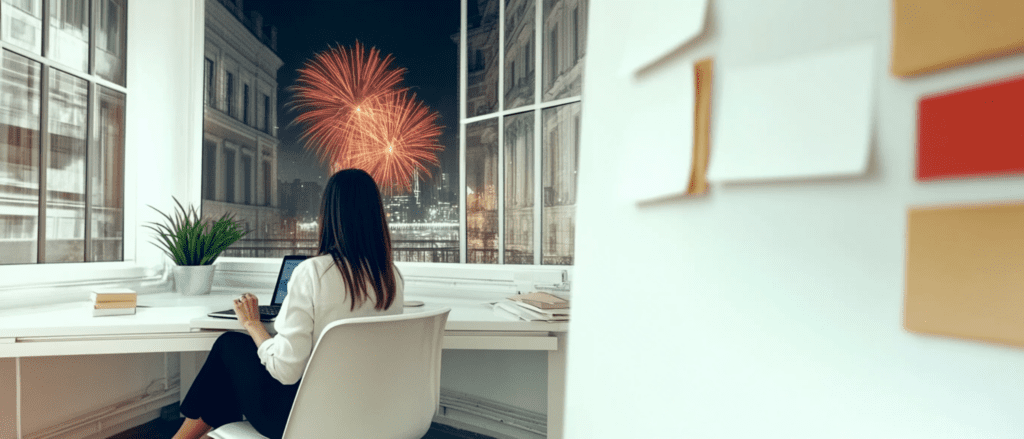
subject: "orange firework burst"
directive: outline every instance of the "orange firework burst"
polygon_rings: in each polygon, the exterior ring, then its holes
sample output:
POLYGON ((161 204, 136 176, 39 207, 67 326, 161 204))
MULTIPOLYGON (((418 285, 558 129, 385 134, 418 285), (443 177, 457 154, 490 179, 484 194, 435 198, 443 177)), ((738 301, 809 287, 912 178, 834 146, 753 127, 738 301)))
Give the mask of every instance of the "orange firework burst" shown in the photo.
POLYGON ((417 171, 429 177, 428 165, 438 166, 437 152, 444 149, 438 141, 442 129, 437 123, 438 113, 432 111, 401 85, 405 68, 392 68, 393 55, 383 56, 375 47, 367 50, 357 41, 352 48, 337 47, 318 54, 299 70, 291 106, 300 112, 294 121, 306 127, 302 137, 308 148, 314 150, 321 161, 330 165, 332 169, 359 168, 367 171, 387 193, 410 190, 417 171))

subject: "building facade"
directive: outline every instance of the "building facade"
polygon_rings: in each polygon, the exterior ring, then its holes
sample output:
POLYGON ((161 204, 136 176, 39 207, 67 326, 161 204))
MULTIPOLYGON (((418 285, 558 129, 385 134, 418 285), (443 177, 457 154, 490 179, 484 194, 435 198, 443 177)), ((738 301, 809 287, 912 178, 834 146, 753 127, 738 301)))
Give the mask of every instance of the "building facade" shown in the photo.
POLYGON ((239 256, 263 256, 265 243, 283 237, 284 232, 278 191, 277 170, 278 157, 277 118, 277 72, 284 63, 276 53, 276 28, 264 28, 261 15, 254 12, 245 16, 242 0, 207 0, 204 72, 203 194, 203 216, 216 219, 225 213, 235 215, 251 233, 243 240, 251 245, 235 245, 224 255, 239 256))

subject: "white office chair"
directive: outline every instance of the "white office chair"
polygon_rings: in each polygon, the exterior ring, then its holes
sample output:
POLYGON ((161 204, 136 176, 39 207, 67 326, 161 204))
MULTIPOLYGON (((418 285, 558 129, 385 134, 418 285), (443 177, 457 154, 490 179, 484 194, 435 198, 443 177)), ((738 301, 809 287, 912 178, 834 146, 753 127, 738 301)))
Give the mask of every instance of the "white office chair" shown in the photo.
MULTIPOLYGON (((283 434, 283 438, 344 438, 419 439, 427 433, 439 402, 441 351, 444 330, 450 308, 391 316, 344 319, 328 325, 316 344, 303 376, 283 434)), ((216 439, 264 438, 247 421, 223 425, 208 435, 216 439)))

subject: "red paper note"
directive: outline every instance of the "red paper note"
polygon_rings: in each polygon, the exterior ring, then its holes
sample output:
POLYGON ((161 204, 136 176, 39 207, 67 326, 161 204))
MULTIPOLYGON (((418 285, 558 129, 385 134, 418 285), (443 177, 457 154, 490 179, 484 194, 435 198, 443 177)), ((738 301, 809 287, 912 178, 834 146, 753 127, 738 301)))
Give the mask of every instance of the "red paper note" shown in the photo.
POLYGON ((1015 173, 1024 173, 1024 76, 1013 79, 929 97, 921 100, 919 106, 917 179, 922 181, 960 177, 1015 173))

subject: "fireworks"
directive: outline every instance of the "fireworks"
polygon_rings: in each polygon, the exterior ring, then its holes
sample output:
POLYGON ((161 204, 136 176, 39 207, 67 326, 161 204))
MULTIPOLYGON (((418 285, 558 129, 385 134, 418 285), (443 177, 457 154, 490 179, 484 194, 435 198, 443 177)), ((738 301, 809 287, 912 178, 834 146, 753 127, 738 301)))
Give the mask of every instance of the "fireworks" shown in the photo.
POLYGON ((357 41, 352 48, 338 47, 332 48, 315 56, 300 69, 291 106, 300 112, 294 122, 304 125, 303 139, 307 148, 315 151, 321 161, 330 165, 333 171, 348 168, 359 168, 368 172, 386 193, 409 191, 417 170, 425 176, 431 175, 428 166, 438 166, 437 152, 443 149, 438 140, 442 128, 436 123, 439 116, 401 85, 406 69, 390 67, 394 60, 392 55, 383 56, 376 48, 366 49, 357 41))

